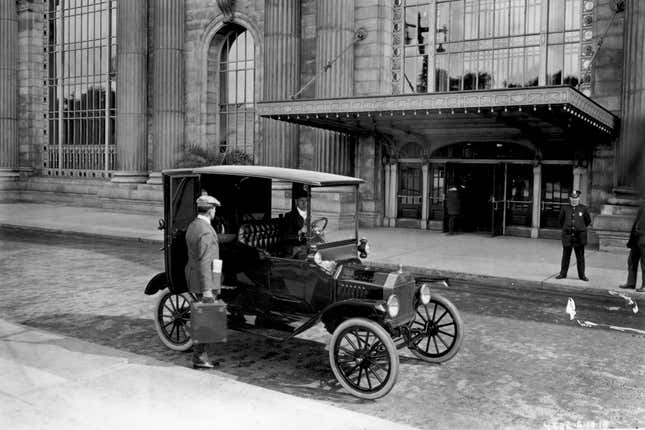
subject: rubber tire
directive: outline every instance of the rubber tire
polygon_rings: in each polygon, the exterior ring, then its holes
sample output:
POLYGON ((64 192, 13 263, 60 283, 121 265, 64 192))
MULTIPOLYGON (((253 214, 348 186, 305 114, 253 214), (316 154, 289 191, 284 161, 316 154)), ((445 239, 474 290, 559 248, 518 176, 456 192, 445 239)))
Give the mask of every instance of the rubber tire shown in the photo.
MULTIPOLYGON (((430 301, 426 308, 430 306, 433 303, 437 303, 445 308, 454 322, 455 326, 455 340, 449 349, 441 355, 437 357, 432 357, 427 355, 408 344, 408 349, 418 358, 427 362, 434 363, 442 363, 447 361, 454 357, 459 350, 463 341, 463 322, 458 310, 453 303, 443 296, 439 294, 433 293, 430 301)), ((419 303, 417 308, 425 306, 419 303)))
POLYGON ((391 337, 384 328, 375 322, 364 318, 352 318, 341 323, 335 330, 330 341, 329 348, 329 353, 330 365, 335 377, 343 388, 356 397, 363 399, 372 400, 380 398, 388 394, 396 383, 399 372, 399 356, 395 345, 391 337), (383 387, 376 391, 368 392, 357 390, 347 383, 341 373, 338 365, 335 360, 335 345, 340 335, 348 328, 355 326, 367 329, 377 336, 381 342, 385 345, 390 361, 390 369, 389 378, 383 387))
MULTIPOLYGON (((157 333, 161 340, 169 349, 182 352, 190 349, 193 345, 193 341, 189 336, 187 341, 182 343, 177 343, 168 339, 161 327, 161 322, 159 319, 159 315, 161 310, 160 307, 164 305, 165 301, 168 297, 177 295, 165 289, 159 296, 156 303, 154 314, 154 322, 157 333)), ((189 304, 195 301, 195 297, 189 293, 178 294, 184 298, 189 304)), ((187 329, 191 328, 188 324, 187 329)), ((190 311, 188 315, 190 318, 190 311)))

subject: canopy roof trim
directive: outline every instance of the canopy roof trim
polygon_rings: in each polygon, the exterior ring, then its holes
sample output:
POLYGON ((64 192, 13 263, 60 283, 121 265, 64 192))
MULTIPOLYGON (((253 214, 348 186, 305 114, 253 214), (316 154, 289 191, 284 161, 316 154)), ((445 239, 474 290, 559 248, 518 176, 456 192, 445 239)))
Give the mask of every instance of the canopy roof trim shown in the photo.
POLYGON ((316 171, 266 166, 238 165, 221 165, 217 166, 199 167, 191 169, 174 169, 164 170, 163 173, 167 175, 178 174, 212 174, 256 177, 283 181, 300 183, 312 186, 324 186, 355 185, 363 183, 365 181, 359 178, 316 171))
POLYGON ((480 111, 535 110, 539 108, 558 109, 564 115, 568 115, 608 134, 613 134, 619 119, 610 112, 574 88, 566 86, 554 86, 552 87, 527 87, 506 89, 471 91, 378 96, 326 99, 315 99, 261 102, 257 104, 257 111, 260 116, 292 122, 301 123, 307 118, 331 117, 340 118, 345 116, 349 119, 364 116, 388 115, 393 116, 404 115, 408 112, 414 114, 421 112, 436 114, 454 112, 475 114, 480 111))

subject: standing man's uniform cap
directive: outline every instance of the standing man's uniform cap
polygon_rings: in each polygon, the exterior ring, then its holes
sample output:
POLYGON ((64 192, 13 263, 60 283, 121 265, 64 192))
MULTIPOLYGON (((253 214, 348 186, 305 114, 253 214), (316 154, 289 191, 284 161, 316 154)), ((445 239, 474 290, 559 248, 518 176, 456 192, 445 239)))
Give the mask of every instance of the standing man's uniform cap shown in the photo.
POLYGON ((209 208, 221 206, 220 202, 215 198, 211 196, 207 195, 201 195, 196 201, 198 207, 205 208, 209 208))
POLYGON ((569 194, 569 198, 580 198, 580 196, 581 192, 578 190, 574 190, 569 194))

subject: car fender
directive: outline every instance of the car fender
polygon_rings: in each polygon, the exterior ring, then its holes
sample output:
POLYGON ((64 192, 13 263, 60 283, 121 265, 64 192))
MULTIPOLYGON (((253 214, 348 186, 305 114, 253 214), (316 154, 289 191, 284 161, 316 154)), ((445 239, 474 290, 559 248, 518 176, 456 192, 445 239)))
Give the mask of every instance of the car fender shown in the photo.
POLYGON ((381 300, 348 299, 342 301, 336 302, 328 306, 320 312, 320 319, 326 326, 331 323, 332 326, 338 324, 342 321, 350 318, 359 317, 364 317, 382 324, 387 315, 383 306, 384 302, 381 300))
POLYGON ((161 272, 154 276, 148 283, 145 289, 145 295, 153 295, 162 290, 169 287, 168 277, 165 272, 161 272))

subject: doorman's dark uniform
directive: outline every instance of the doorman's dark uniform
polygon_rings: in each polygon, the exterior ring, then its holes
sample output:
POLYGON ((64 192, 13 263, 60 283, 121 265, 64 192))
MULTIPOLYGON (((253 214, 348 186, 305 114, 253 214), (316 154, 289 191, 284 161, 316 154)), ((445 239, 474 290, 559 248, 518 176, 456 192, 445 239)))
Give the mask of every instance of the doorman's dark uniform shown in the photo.
POLYGON ((645 215, 644 217, 645 206, 642 204, 637 213, 636 218, 633 224, 627 246, 630 250, 628 261, 628 274, 627 283, 621 287, 626 288, 636 288, 637 272, 639 263, 640 261, 642 274, 641 287, 638 291, 642 291, 645 286, 645 215))
POLYGON ((591 218, 586 207, 580 204, 574 207, 568 205, 562 207, 559 216, 559 221, 562 228, 562 239, 563 251, 561 263, 560 277, 566 277, 568 271, 571 254, 573 249, 575 251, 578 275, 579 279, 586 279, 585 274, 585 267, 584 248, 587 243, 587 228, 591 223, 591 218))

